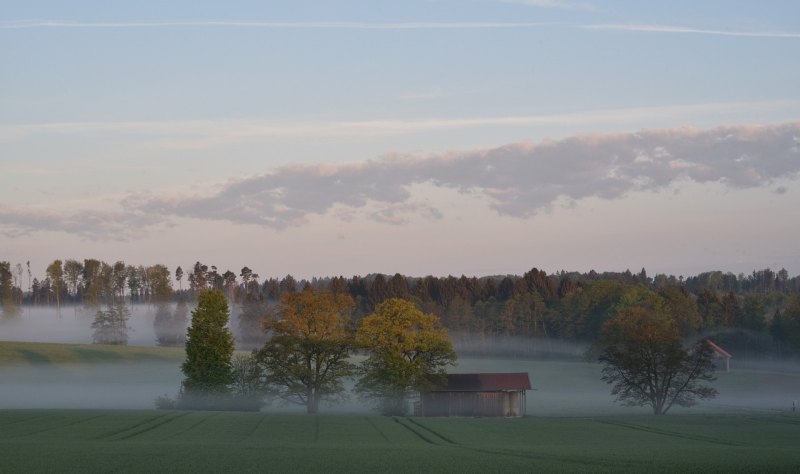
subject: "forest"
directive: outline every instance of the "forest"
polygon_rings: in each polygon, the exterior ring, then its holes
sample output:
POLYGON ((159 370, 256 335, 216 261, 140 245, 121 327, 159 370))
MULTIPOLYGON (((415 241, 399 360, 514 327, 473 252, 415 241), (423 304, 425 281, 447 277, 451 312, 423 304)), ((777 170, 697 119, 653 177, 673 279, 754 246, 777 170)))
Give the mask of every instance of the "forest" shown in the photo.
POLYGON ((534 268, 522 275, 421 277, 375 274, 347 278, 342 276, 298 280, 289 275, 282 278, 262 278, 247 266, 236 272, 197 262, 186 270, 181 267, 171 270, 166 265, 137 266, 118 261, 111 264, 95 259, 54 261, 46 267, 43 278, 36 277, 30 266, 0 261, 0 302, 3 318, 14 318, 23 306, 53 306, 80 305, 98 310, 96 334, 104 335, 115 319, 127 319, 125 304, 157 305, 156 330, 159 345, 183 345, 189 310, 204 289, 222 290, 231 306, 239 348, 261 347, 265 339, 264 322, 275 317, 274 310, 283 295, 311 288, 350 296, 355 303, 352 316, 357 320, 371 313, 383 302, 394 297, 410 301, 424 312, 438 315, 462 353, 481 352, 481 348, 508 336, 539 341, 595 342, 604 323, 625 307, 637 306, 671 314, 686 341, 708 336, 731 351, 746 357, 786 357, 800 354, 800 276, 790 277, 787 271, 758 270, 746 275, 711 271, 688 277, 659 274, 650 277, 644 268, 639 272, 547 272, 534 268))

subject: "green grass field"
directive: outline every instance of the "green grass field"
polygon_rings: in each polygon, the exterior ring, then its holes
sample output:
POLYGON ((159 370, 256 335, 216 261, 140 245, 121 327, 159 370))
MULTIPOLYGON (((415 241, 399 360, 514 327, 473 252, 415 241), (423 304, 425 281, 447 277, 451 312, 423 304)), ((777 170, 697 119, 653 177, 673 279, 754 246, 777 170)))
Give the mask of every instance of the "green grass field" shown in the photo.
POLYGON ((104 471, 109 472, 181 471, 186 472, 521 472, 545 471, 584 472, 795 472, 800 463, 800 418, 787 415, 729 416, 682 415, 669 417, 623 416, 587 418, 443 419, 321 415, 315 416, 280 414, 152 411, 43 410, 1 410, 0 415, 0 472, 104 471))
POLYGON ((148 347, 108 345, 80 344, 67 344, 24 342, 0 341, 0 365, 38 365, 61 364, 79 364, 129 362, 172 361, 179 363, 184 359, 184 348, 148 347))
POLYGON ((0 342, 0 472, 145 472, 149 471, 218 472, 534 472, 795 472, 800 464, 800 417, 791 412, 791 398, 800 396, 800 372, 789 370, 736 370, 718 377, 719 400, 657 418, 647 414, 647 409, 616 407, 599 377, 599 365, 581 362, 462 358, 454 371, 527 371, 537 389, 528 395, 528 417, 518 419, 377 417, 356 400, 316 416, 282 412, 271 406, 261 413, 186 412, 149 410, 156 395, 177 393, 183 349, 0 342))

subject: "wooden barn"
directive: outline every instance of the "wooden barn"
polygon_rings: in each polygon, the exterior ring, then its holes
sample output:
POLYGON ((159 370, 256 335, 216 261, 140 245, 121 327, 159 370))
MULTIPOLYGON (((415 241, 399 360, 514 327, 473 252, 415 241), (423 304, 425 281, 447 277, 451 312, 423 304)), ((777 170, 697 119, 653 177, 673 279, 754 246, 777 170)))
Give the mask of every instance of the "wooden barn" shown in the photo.
POLYGON ((420 400, 415 407, 416 414, 422 416, 466 416, 511 417, 526 415, 526 390, 532 390, 528 373, 476 373, 474 374, 448 374, 444 384, 430 391, 421 393, 420 400))
POLYGON ((716 344, 708 339, 704 340, 710 345, 714 352, 714 365, 717 370, 722 370, 723 366, 725 372, 730 372, 730 360, 732 357, 732 355, 716 344))

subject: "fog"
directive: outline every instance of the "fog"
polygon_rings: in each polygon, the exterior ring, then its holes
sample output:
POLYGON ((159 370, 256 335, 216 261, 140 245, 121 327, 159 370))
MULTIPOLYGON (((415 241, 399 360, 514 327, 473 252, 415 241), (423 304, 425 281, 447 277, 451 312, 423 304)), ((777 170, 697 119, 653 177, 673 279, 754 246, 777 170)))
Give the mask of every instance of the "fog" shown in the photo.
MULTIPOLYGON (((649 414, 649 407, 620 407, 610 394, 610 387, 601 380, 601 365, 584 360, 585 345, 543 339, 505 338, 476 338, 453 333, 454 344, 460 359, 450 372, 528 372, 533 388, 527 395, 527 414, 537 416, 596 416, 622 414, 649 414)), ((177 394, 182 377, 179 360, 144 360, 97 362, 79 364, 53 363, 30 355, 22 364, 0 366, 0 408, 86 408, 151 409, 157 397, 165 395, 173 397, 177 394)), ((719 372, 713 385, 719 392, 718 397, 690 409, 675 407, 669 413, 692 413, 791 412, 793 400, 800 402, 800 363, 796 360, 747 359, 734 354, 730 372, 719 372)), ((85 312, 80 308, 64 308, 60 312, 50 308, 26 308, 15 320, 0 320, 0 340, 84 344, 92 343, 94 311, 85 312)), ((129 346, 155 346, 156 340, 153 324, 156 308, 143 305, 131 307, 129 346)), ((370 406, 351 395, 348 401, 321 407, 322 413, 370 413, 370 406)), ((274 403, 265 407, 265 411, 305 412, 303 407, 274 403)), ((352 389, 352 380, 346 385, 352 389)))
MULTIPOLYGON (((59 310, 52 307, 23 307, 19 314, 12 318, 0 318, 0 340, 78 344, 87 344, 93 342, 93 330, 91 326, 98 308, 92 309, 81 306, 66 306, 59 310)), ((156 346, 156 338, 153 323, 157 307, 149 305, 130 305, 130 318, 128 322, 128 344, 138 346, 156 346)), ((173 304, 169 310, 174 310, 173 304)))

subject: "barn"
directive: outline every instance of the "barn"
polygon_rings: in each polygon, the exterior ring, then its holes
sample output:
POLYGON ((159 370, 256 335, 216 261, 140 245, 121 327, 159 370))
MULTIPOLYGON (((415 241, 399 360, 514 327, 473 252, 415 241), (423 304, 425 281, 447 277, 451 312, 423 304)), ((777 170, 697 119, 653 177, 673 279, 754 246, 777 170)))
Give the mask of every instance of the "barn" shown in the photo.
POLYGON ((472 374, 448 374, 444 383, 432 390, 421 393, 419 402, 415 407, 416 414, 423 416, 470 416, 507 417, 524 416, 526 411, 526 391, 531 389, 528 373, 474 373, 472 374))
POLYGON ((723 366, 725 372, 730 372, 730 360, 733 356, 721 347, 713 342, 709 339, 705 339, 705 340, 713 350, 714 354, 714 363, 716 370, 722 370, 723 366))

